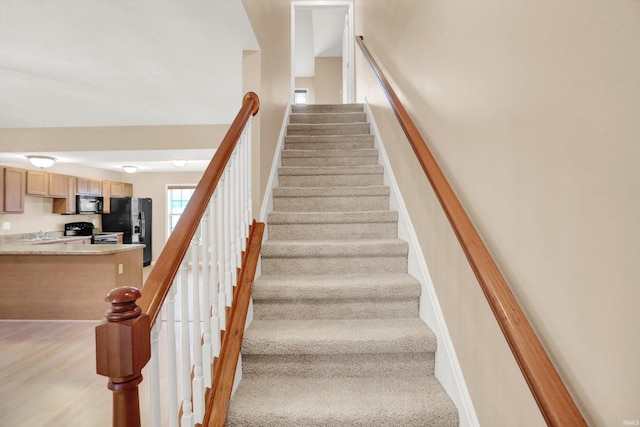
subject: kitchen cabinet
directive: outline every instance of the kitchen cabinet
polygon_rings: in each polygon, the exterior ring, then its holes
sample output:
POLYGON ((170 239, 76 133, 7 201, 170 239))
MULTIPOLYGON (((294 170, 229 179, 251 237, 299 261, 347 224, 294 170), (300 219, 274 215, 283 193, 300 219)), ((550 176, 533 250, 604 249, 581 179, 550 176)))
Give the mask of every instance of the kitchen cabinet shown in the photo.
POLYGON ((26 195, 46 196, 48 195, 49 181, 49 174, 45 172, 41 171, 37 171, 28 170, 26 173, 26 195))
POLYGON ((87 195, 95 195, 99 196, 102 195, 102 181, 94 179, 78 177, 77 180, 77 193, 87 195))
POLYGON ((49 186, 48 195, 52 197, 68 197, 67 180, 68 176, 57 174, 49 174, 49 186))
POLYGON ((129 183, 124 183, 124 194, 122 194, 126 197, 133 197, 133 185, 129 183))
POLYGON ((61 214, 75 214, 76 210, 76 200, 77 182, 77 178, 73 176, 66 176, 65 184, 66 192, 65 197, 54 198, 53 203, 53 208, 51 212, 61 214))
POLYGON ((57 174, 52 174, 45 172, 28 170, 26 173, 26 194, 31 195, 50 197, 67 197, 66 176, 57 174))
POLYGON ((1 183, 3 187, 0 196, 2 196, 3 203, 0 203, 0 210, 5 213, 20 213, 24 212, 24 200, 26 189, 26 175, 25 170, 8 167, 2 167, 0 171, 2 175, 1 183))
POLYGON ((125 184, 121 182, 111 182, 110 185, 111 196, 116 197, 124 197, 124 186, 125 184))
POLYGON ((103 207, 103 213, 107 214, 110 213, 110 198, 112 195, 111 191, 113 187, 113 183, 109 181, 103 181, 102 184, 103 207))

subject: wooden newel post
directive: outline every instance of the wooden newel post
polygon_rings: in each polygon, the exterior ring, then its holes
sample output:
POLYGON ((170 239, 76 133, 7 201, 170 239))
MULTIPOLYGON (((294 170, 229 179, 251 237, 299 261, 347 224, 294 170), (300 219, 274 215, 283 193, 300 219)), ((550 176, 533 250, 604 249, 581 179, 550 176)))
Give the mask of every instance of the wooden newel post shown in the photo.
POLYGON ((111 290, 104 301, 111 302, 111 307, 105 314, 106 320, 96 327, 96 351, 97 373, 109 378, 108 388, 113 391, 113 427, 140 427, 140 410, 138 392, 138 385, 142 380, 141 370, 150 359, 150 319, 136 304, 136 300, 141 297, 140 291, 134 287, 120 287, 111 290))

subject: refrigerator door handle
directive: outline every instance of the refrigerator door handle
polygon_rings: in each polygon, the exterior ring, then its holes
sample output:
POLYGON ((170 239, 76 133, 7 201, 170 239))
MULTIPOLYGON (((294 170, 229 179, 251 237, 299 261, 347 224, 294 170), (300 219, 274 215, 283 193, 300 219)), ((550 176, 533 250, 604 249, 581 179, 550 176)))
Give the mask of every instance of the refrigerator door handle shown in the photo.
POLYGON ((144 240, 146 236, 145 237, 146 226, 146 222, 144 212, 141 212, 141 227, 140 234, 142 239, 144 240))

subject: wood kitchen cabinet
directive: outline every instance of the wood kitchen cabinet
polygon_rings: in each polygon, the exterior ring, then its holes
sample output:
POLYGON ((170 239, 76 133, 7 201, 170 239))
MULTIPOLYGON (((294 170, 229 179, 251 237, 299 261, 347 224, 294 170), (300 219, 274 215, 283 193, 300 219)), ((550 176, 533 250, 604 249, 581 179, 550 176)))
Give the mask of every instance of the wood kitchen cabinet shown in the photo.
POLYGON ((0 212, 7 213, 20 213, 24 212, 24 200, 26 189, 26 175, 25 170, 7 167, 0 167, 0 174, 3 176, 0 179, 0 186, 3 188, 0 191, 0 212))
POLYGON ((41 171, 36 171, 28 170, 26 173, 26 194, 31 195, 50 197, 67 197, 67 181, 65 175, 53 174, 41 171))
POLYGON ((49 186, 48 195, 52 197, 68 197, 67 178, 69 178, 65 175, 55 174, 49 174, 49 186))
POLYGON ((94 179, 77 177, 77 194, 95 195, 99 195, 98 196, 102 195, 102 181, 94 179))
POLYGON ((133 197, 133 184, 128 183, 124 183, 124 192, 123 196, 128 197, 133 197))
POLYGON ((53 208, 51 212, 61 214, 76 214, 76 200, 77 178, 73 176, 66 176, 65 184, 66 192, 65 197, 54 198, 53 203, 53 208))
POLYGON ((110 199, 112 195, 111 191, 113 187, 113 183, 109 181, 103 181, 102 184, 103 207, 103 213, 107 214, 110 213, 110 199))
POLYGON ((49 174, 43 171, 28 170, 26 173, 26 195, 48 196, 49 180, 49 174))

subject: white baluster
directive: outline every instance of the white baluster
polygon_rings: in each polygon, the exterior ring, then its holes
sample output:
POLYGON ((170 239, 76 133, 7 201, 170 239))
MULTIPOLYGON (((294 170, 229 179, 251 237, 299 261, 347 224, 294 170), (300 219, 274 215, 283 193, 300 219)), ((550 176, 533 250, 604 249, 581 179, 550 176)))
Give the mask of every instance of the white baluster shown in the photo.
POLYGON ((200 280, 200 266, 199 257, 200 227, 194 235, 191 244, 191 276, 192 302, 191 306, 192 324, 192 343, 193 371, 194 377, 192 383, 194 421, 201 424, 204 414, 204 386, 201 337, 202 337, 202 326, 200 292, 201 285, 200 280))
POLYGON ((217 215, 218 204, 217 200, 219 192, 217 188, 211 200, 209 211, 210 216, 209 223, 209 230, 210 234, 209 239, 211 251, 210 252, 211 277, 210 281, 212 289, 212 306, 211 331, 212 350, 211 363, 213 363, 214 358, 219 355, 220 347, 220 319, 218 299, 218 247, 217 215))
POLYGON ((242 133, 239 141, 239 145, 238 149, 240 161, 239 160, 240 191, 240 208, 239 213, 240 221, 240 234, 239 236, 242 252, 246 251, 246 220, 245 216, 246 204, 246 152, 245 148, 246 144, 246 127, 242 133))
POLYGON ((237 266, 239 265, 237 261, 237 236, 236 232, 237 214, 237 156, 235 150, 232 154, 230 161, 231 168, 230 169, 230 226, 230 235, 231 255, 230 264, 232 279, 232 284, 234 287, 237 283, 237 266))
POLYGON ((248 138, 249 142, 247 150, 248 154, 247 163, 248 166, 247 171, 248 192, 247 215, 247 223, 248 225, 252 224, 253 217, 252 210, 253 212, 252 179, 252 145, 251 126, 252 120, 250 117, 246 126, 248 130, 248 138))
POLYGON ((161 427, 161 411, 160 388, 160 370, 159 361, 158 340, 161 327, 161 319, 157 319, 151 331, 151 349, 150 372, 150 409, 151 427, 161 427))
POLYGON ((219 193, 217 200, 217 212, 216 227, 218 231, 217 234, 217 245, 218 249, 217 253, 218 277, 218 302, 219 308, 220 330, 226 330, 226 304, 227 300, 226 296, 225 273, 225 248, 224 237, 225 239, 224 226, 225 209, 224 207, 226 196, 226 184, 225 186, 226 179, 222 178, 218 189, 219 193))
POLYGON ((178 286, 178 280, 174 278, 174 282, 169 291, 165 304, 165 309, 167 325, 167 365, 168 387, 168 415, 169 427, 178 427, 178 403, 179 399, 178 395, 177 374, 177 353, 176 332, 175 309, 175 302, 176 290, 178 286))
POLYGON ((182 262, 179 274, 180 274, 181 330, 181 359, 182 407, 183 412, 180 425, 183 427, 193 427, 195 424, 193 410, 191 388, 191 365, 189 319, 188 264, 188 260, 186 256, 182 262))
POLYGON ((224 211, 224 224, 223 228, 224 232, 224 245, 225 267, 225 283, 226 305, 231 306, 233 287, 231 267, 231 244, 230 221, 231 213, 230 192, 231 194, 230 178, 231 174, 229 165, 227 165, 225 172, 224 211))
POLYGON ((210 365, 212 364, 211 323, 211 317, 210 313, 211 301, 210 278, 209 269, 209 229, 210 225, 209 220, 210 204, 209 204, 201 222, 202 269, 202 311, 203 327, 204 331, 203 335, 202 358, 204 385, 207 388, 211 388, 212 382, 210 365))

